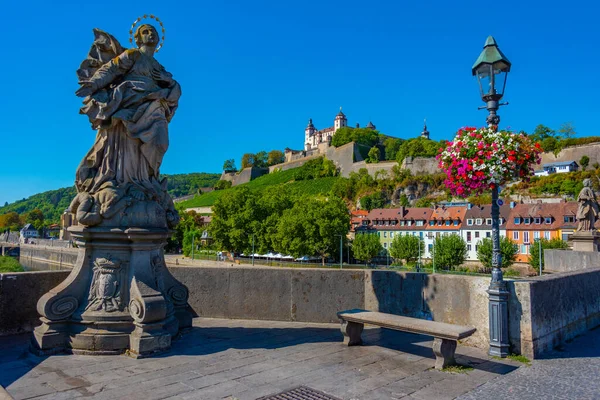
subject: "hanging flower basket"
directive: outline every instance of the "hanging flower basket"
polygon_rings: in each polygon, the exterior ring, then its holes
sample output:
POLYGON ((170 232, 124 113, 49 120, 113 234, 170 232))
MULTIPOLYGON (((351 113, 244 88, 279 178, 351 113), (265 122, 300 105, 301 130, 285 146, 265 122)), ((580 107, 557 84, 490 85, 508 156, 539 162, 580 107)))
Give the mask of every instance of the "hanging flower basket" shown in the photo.
POLYGON ((459 130, 454 140, 448 143, 446 148, 441 148, 437 158, 440 167, 447 176, 445 183, 453 195, 464 197, 474 194, 478 194, 515 179, 528 180, 533 173, 535 164, 539 164, 541 159, 540 154, 542 150, 539 143, 533 143, 527 136, 508 131, 496 131, 490 128, 480 128, 466 127, 459 130))

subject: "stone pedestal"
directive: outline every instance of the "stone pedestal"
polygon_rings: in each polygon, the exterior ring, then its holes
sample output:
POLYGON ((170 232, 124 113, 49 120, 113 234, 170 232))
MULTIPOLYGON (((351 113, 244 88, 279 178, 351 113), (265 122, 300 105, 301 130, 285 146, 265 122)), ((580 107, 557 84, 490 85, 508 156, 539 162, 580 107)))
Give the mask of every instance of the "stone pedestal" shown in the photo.
POLYGON ((135 357, 144 357, 169 349, 173 338, 181 330, 191 326, 192 318, 191 310, 187 304, 188 290, 169 273, 164 260, 163 248, 171 232, 165 228, 154 229, 91 227, 75 226, 68 229, 80 249, 76 264, 67 279, 39 299, 37 307, 43 324, 35 329, 32 344, 33 351, 43 354, 65 351, 81 354, 128 354, 135 357))
POLYGON ((585 231, 581 232, 576 232, 571 235, 570 239, 573 244, 573 251, 596 252, 600 251, 600 232, 596 231, 585 231))

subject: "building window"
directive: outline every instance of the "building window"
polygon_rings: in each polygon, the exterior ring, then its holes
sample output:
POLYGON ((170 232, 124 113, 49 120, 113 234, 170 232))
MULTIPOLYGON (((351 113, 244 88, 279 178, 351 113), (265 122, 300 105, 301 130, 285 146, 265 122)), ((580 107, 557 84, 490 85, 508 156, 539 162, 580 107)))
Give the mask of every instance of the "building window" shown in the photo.
POLYGON ((387 248, 387 242, 384 243, 384 248, 387 248))
POLYGON ((529 217, 525 217, 527 218, 524 218, 524 222, 525 224, 529 224, 531 223, 531 219, 529 217))
POLYGON ((564 216, 564 222, 567 223, 571 223, 575 222, 575 220, 574 216, 564 216))
POLYGON ((486 232, 486 238, 490 238, 491 236, 491 232, 486 232))
POLYGON ((423 236, 423 232, 421 232, 423 231, 419 232, 419 236, 422 240, 423 236))
POLYGON ((513 231, 513 240, 519 240, 519 232, 517 231, 513 231))
POLYGON ((412 226, 412 221, 407 221, 407 226, 412 226))
POLYGON ((416 226, 423 226, 424 224, 423 225, 423 220, 417 220, 416 222, 416 226))
POLYGON ((387 238, 387 233, 385 230, 383 233, 383 237, 386 238, 387 238))
POLYGON ((544 236, 546 240, 550 240, 551 236, 551 232, 549 231, 545 231, 544 234, 544 236))
POLYGON ((390 238, 393 238, 394 236, 394 232, 390 232, 390 238))
POLYGON ((476 225, 482 225, 483 221, 481 218, 477 218, 476 221, 476 225))
POLYGON ((545 224, 551 224, 552 222, 552 218, 550 217, 545 217, 545 224))
POLYGON ((382 236, 381 235, 380 236, 381 232, 377 232, 378 237, 382 236))
POLYGON ((445 225, 448 226, 450 226, 451 222, 452 221, 448 220, 446 222, 445 220, 445 225))
POLYGON ((431 255, 433 248, 433 244, 428 244, 428 250, 431 255))
POLYGON ((430 219, 429 224, 430 226, 434 226, 435 225, 435 221, 431 220, 430 219))
POLYGON ((486 218, 486 225, 492 225, 492 219, 490 218, 486 218))
POLYGON ((475 238, 479 238, 480 236, 480 232, 479 231, 475 231, 475 238))
POLYGON ((501 225, 505 223, 505 219, 503 218, 499 218, 499 225, 501 225))
POLYGON ((467 225, 469 226, 473 225, 473 219, 467 219, 467 225))
POLYGON ((439 226, 442 226, 443 222, 441 219, 440 222, 439 220, 437 225, 439 226))
POLYGON ((454 226, 458 226, 459 224, 459 220, 454 220, 453 224, 454 226))
POLYGON ((403 219, 400 223, 400 226, 405 226, 405 222, 403 219))
POLYGON ((525 243, 529 243, 529 232, 527 231, 526 230, 523 234, 523 242, 525 243))
POLYGON ((385 223, 386 226, 389 226, 390 221, 388 220, 386 220, 385 223))
POLYGON ((514 224, 519 225, 521 222, 521 218, 519 217, 515 217, 514 220, 514 224))
POLYGON ((536 224, 540 224, 541 222, 541 218, 539 217, 535 217, 534 219, 534 223, 536 224))
POLYGON ((534 240, 539 239, 540 237, 540 232, 538 231, 534 231, 534 240))
POLYGON ((521 254, 527 254, 527 247, 529 246, 521 245, 521 254))
POLYGON ((470 251, 472 250, 472 247, 469 243, 467 246, 467 250, 470 251))
POLYGON ((467 242, 471 242, 471 232, 469 231, 466 232, 467 242))
POLYGON ((479 251, 478 250, 479 245, 476 245, 475 247, 475 251, 479 251))

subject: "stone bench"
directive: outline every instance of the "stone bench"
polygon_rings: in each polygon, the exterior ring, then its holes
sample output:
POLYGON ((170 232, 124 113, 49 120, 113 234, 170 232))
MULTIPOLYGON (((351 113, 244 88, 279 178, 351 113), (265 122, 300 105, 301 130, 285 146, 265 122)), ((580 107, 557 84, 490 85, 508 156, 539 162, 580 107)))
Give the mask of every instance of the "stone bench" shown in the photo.
POLYGON ((430 336, 434 336, 433 351, 436 357, 435 368, 439 370, 456 363, 454 357, 458 340, 471 336, 476 330, 475 328, 402 316, 395 315, 359 309, 353 309, 336 313, 341 321, 341 330, 344 337, 344 344, 350 346, 362 344, 361 334, 365 323, 379 326, 385 328, 430 336))

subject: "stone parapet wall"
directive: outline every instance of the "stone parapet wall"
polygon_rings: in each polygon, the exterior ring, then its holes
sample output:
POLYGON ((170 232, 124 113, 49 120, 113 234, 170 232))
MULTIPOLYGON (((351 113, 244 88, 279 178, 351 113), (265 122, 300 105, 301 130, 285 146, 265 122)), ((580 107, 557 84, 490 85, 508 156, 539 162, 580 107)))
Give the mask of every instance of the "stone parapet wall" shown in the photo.
MULTIPOLYGON (((243 267, 207 261, 201 266, 168 266, 173 276, 187 286, 190 294, 189 303, 199 317, 310 322, 337 322, 336 312, 347 309, 358 308, 475 327, 477 332, 462 342, 467 345, 487 349, 489 333, 488 294, 489 278, 457 275, 413 273, 383 270, 348 270, 309 268, 243 267)), ((532 358, 538 358, 553 347, 585 331, 600 325, 600 267, 585 270, 512 281, 508 281, 509 299, 509 335, 512 352, 532 358)), ((36 303, 40 296, 64 279, 68 271, 45 272, 0 274, 0 335, 31 330, 37 320, 36 303)))
POLYGON ((65 279, 69 275, 69 271, 37 271, 35 272, 7 273, 0 273, 0 336, 15 334, 32 331, 34 327, 40 324, 39 315, 37 311, 37 302, 40 297, 65 279))
POLYGON ((558 250, 544 249, 544 270, 556 272, 568 272, 590 268, 594 268, 600 266, 600 252, 586 251, 558 250))
POLYGON ((75 248, 59 248, 35 245, 28 245, 22 244, 20 247, 20 260, 31 260, 40 262, 44 262, 61 266, 72 267, 76 261, 79 249, 75 248))

